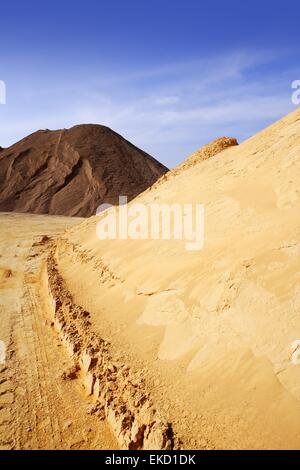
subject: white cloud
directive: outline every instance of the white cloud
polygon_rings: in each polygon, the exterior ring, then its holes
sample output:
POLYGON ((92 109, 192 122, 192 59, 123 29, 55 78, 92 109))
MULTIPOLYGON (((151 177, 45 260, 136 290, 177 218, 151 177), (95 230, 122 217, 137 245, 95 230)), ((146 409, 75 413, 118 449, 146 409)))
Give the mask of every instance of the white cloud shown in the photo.
POLYGON ((155 98, 154 103, 157 106, 162 106, 171 105, 176 103, 181 99, 177 96, 163 96, 155 98))
POLYGON ((68 127, 80 123, 92 122, 108 125, 121 134, 168 165, 173 166, 196 148, 217 136, 229 134, 241 139, 249 136, 267 124, 293 109, 290 85, 293 80, 298 78, 294 71, 271 75, 272 64, 281 59, 265 53, 257 54, 245 52, 210 59, 171 64, 135 71, 113 71, 107 70, 105 74, 92 70, 86 75, 76 76, 71 79, 66 77, 59 81, 52 76, 36 83, 27 80, 26 84, 18 83, 8 88, 12 96, 8 97, 8 104, 0 108, 0 146, 8 145, 39 128, 51 128, 68 127))

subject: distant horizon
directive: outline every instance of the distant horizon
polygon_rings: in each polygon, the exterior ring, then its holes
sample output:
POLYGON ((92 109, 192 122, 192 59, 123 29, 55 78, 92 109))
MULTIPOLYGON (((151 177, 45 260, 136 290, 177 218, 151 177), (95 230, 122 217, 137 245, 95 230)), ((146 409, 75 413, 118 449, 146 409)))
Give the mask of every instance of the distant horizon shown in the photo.
MULTIPOLYGON (((41 131, 45 131, 54 132, 64 130, 68 130, 78 126, 95 126, 93 125, 99 126, 106 127, 120 135, 127 140, 129 140, 123 135, 116 131, 111 127, 104 124, 98 123, 87 122, 85 123, 78 123, 73 125, 69 127, 63 127, 56 129, 45 128, 41 128, 37 129, 29 134, 25 135, 20 139, 14 142, 10 145, 6 147, 0 145, 4 150, 21 141, 25 138, 31 135, 41 131)), ((262 128, 257 131, 256 133, 249 136, 242 140, 237 139, 239 145, 241 144, 249 138, 253 137, 257 133, 263 130, 279 120, 292 113, 299 109, 297 106, 293 110, 281 116, 277 119, 271 122, 262 128)), ((157 160, 161 163, 165 165, 165 163, 160 160, 154 155, 153 155, 137 145, 131 140, 129 142, 148 154, 157 160)), ((204 145, 209 143, 216 139, 223 137, 236 137, 230 135, 226 136, 220 135, 206 142, 199 147, 195 148, 194 151, 196 151, 204 145)), ((183 156, 182 160, 178 161, 173 167, 169 167, 166 165, 168 168, 170 170, 182 162, 193 153, 193 151, 189 154, 183 156)))
POLYGON ((88 0, 84 3, 54 0, 49 7, 33 0, 24 3, 13 1, 2 6, 0 81, 6 84, 6 105, 0 104, 0 146, 7 147, 41 128, 60 129, 88 122, 107 126, 170 168, 174 166, 199 147, 222 135, 236 137, 240 143, 297 107, 292 101, 292 82, 300 79, 300 64, 298 51, 300 6, 295 0, 290 1, 288 9, 256 0, 249 5, 233 0, 222 2, 173 1, 144 3, 133 0, 126 3, 116 0, 109 4, 88 0))

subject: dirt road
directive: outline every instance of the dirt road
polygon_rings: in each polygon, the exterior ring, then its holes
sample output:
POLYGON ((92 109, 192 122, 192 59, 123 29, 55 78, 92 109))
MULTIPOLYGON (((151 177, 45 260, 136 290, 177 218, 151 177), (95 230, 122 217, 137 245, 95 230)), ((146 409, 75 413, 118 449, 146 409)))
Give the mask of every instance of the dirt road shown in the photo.
POLYGON ((37 216, 1 213, 0 218, 1 227, 0 238, 0 344, 4 361, 0 364, 0 449, 115 449, 117 445, 106 422, 87 413, 91 404, 85 395, 79 380, 68 380, 68 372, 73 365, 53 328, 51 315, 40 280, 42 260, 46 253, 43 236, 54 236, 79 220, 63 217, 37 216))

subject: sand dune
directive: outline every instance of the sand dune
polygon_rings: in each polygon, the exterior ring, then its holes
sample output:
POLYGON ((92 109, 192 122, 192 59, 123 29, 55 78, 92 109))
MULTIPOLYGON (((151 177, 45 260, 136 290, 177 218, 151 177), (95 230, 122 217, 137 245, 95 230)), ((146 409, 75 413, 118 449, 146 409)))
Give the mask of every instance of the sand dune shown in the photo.
POLYGON ((127 195, 129 200, 135 197, 158 179, 168 169, 152 157, 136 147, 119 135, 107 127, 99 125, 80 125, 67 129, 53 131, 41 130, 30 135, 8 148, 1 150, 0 163, 0 211, 10 211, 84 217, 94 215, 98 206, 103 202, 114 204, 119 202, 119 194, 127 195))
MULTIPOLYGON (((105 339, 111 360, 115 365, 117 375, 126 365, 135 379, 141 381, 148 394, 145 407, 156 411, 152 417, 140 415, 127 397, 122 403, 128 424, 119 427, 117 406, 110 418, 121 445, 143 446, 143 439, 156 421, 171 424, 173 438, 161 445, 181 446, 185 448, 300 448, 300 366, 291 361, 293 342, 300 338, 300 272, 300 201, 299 194, 300 172, 300 111, 297 110, 240 145, 227 148, 213 156, 173 174, 138 197, 136 201, 146 204, 156 201, 168 203, 203 203, 205 207, 205 240, 203 250, 196 252, 186 251, 182 240, 99 240, 96 236, 97 216, 69 230, 56 244, 52 260, 53 276, 59 276, 61 286, 69 292, 75 305, 79 305, 89 316, 89 326, 83 339, 79 333, 79 352, 73 351, 76 361, 80 355, 80 343, 86 349, 90 334, 105 339)), ((93 385, 99 378, 101 387, 101 367, 89 368, 89 391, 93 394, 93 385)), ((103 395, 97 390, 97 397, 109 413, 106 387, 102 385, 103 395)), ((67 306, 57 306, 57 313, 63 316, 67 306)), ((74 345, 68 331, 64 332, 67 343, 74 345)))

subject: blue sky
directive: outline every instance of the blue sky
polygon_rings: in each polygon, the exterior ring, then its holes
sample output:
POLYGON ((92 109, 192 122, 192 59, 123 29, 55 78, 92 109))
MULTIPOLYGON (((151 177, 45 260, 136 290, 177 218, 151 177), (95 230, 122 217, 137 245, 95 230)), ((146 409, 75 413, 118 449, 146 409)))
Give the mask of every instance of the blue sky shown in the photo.
POLYGON ((159 0, 63 1, 53 0, 47 4, 31 0, 24 2, 11 1, 1 5, 0 46, 0 80, 5 81, 7 89, 6 105, 0 105, 0 145, 7 146, 39 128, 55 129, 90 122, 108 125, 170 167, 181 161, 190 153, 205 143, 219 136, 228 135, 236 137, 241 141, 295 108, 291 101, 291 82, 300 78, 300 27, 300 2, 242 1, 159 0))

